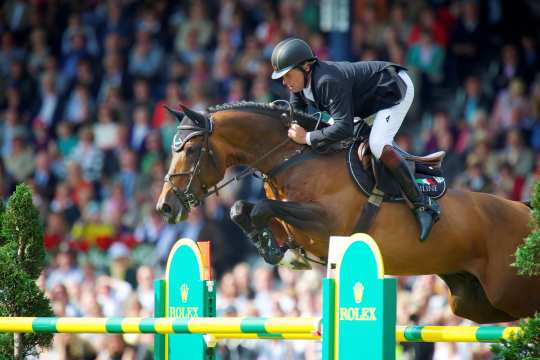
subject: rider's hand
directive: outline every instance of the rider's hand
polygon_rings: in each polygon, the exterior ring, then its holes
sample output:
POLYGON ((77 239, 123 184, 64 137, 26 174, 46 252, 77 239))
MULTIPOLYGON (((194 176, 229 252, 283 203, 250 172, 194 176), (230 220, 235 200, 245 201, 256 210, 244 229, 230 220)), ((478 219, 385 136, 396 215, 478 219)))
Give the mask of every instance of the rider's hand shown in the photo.
POLYGON ((304 128, 297 124, 292 124, 288 131, 288 137, 292 139, 295 142, 299 144, 306 144, 306 131, 304 128))

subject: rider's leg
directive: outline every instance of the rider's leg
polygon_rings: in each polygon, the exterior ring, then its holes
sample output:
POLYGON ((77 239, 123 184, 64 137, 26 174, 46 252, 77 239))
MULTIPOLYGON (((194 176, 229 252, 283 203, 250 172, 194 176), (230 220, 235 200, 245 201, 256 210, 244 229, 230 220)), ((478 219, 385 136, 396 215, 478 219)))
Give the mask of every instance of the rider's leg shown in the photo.
POLYGON ((374 156, 382 161, 385 166, 392 174, 400 185, 403 192, 414 207, 413 211, 417 219, 420 226, 420 238, 422 241, 426 239, 434 223, 438 218, 440 211, 436 203, 430 198, 422 193, 419 189, 412 173, 405 161, 395 149, 392 144, 395 135, 399 129, 412 103, 414 96, 414 86, 409 76, 404 71, 400 71, 399 75, 404 80, 407 85, 407 90, 402 101, 398 104, 392 107, 379 111, 376 115, 369 139, 370 147, 371 151, 374 156))
POLYGON ((438 219, 440 212, 439 208, 435 201, 421 192, 416 183, 413 175, 406 163, 395 149, 390 145, 385 145, 380 159, 386 167, 389 170, 400 185, 403 192, 413 206, 413 211, 420 226, 420 238, 423 242, 427 238, 434 223, 438 219))

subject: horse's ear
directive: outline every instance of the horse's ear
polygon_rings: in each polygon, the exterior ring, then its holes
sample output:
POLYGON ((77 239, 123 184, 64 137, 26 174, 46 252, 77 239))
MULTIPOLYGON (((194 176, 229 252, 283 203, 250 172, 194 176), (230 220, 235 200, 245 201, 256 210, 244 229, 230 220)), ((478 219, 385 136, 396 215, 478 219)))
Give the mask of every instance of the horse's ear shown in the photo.
POLYGON ((165 110, 169 111, 178 121, 179 122, 181 122, 184 116, 184 113, 181 112, 173 109, 166 105, 163 106, 167 109, 165 110))
POLYGON ((203 114, 197 112, 190 109, 181 103, 180 106, 187 117, 196 123, 199 127, 204 128, 206 128, 206 119, 203 114))

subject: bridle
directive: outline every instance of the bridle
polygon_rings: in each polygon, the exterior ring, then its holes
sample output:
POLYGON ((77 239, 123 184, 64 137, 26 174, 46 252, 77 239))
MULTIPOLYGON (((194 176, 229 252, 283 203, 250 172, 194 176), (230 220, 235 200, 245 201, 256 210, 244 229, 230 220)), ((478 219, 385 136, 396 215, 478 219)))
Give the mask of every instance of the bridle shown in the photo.
POLYGON ((201 180, 201 162, 203 154, 207 154, 216 167, 218 167, 209 144, 209 137, 213 129, 213 121, 208 119, 206 126, 202 127, 193 125, 179 125, 172 146, 174 152, 180 152, 189 139, 199 136, 203 136, 203 144, 198 154, 197 160, 194 166, 188 171, 167 173, 164 178, 164 182, 168 183, 171 187, 174 193, 180 201, 185 210, 189 212, 192 208, 197 206, 201 203, 203 199, 218 191, 217 186, 215 190, 211 192, 208 191, 208 186, 201 180), (180 190, 171 179, 178 176, 190 176, 185 190, 180 190), (202 199, 196 196, 193 190, 193 180, 197 178, 203 192, 202 199), (179 136, 180 130, 191 131, 183 140, 179 136))
MULTIPOLYGON (((198 126, 193 124, 187 125, 179 125, 172 146, 174 152, 180 152, 187 142, 194 137, 203 136, 203 144, 199 152, 197 160, 194 166, 188 171, 167 173, 164 178, 164 182, 170 185, 173 192, 188 213, 191 209, 201 204, 203 200, 210 196, 219 192, 219 190, 230 184, 256 172, 256 166, 271 155, 292 141, 288 137, 284 141, 275 146, 252 163, 247 166, 241 173, 231 178, 219 185, 215 185, 212 190, 202 181, 201 174, 201 161, 206 153, 217 169, 218 166, 209 142, 209 138, 213 131, 214 123, 212 117, 205 117, 204 127, 198 126), (184 190, 180 190, 171 179, 178 176, 189 176, 187 185, 184 190), (193 190, 193 186, 195 177, 199 182, 203 195, 197 196, 193 190), (189 134, 182 140, 179 135, 180 130, 189 131, 189 134)), ((286 102, 289 106, 289 114, 283 113, 282 118, 290 117, 284 125, 288 127, 292 121, 293 117, 293 109, 289 102, 282 100, 278 100, 273 103, 286 102)), ((275 173, 273 168, 269 173, 275 173)), ((285 158, 285 163, 289 160, 285 158)))

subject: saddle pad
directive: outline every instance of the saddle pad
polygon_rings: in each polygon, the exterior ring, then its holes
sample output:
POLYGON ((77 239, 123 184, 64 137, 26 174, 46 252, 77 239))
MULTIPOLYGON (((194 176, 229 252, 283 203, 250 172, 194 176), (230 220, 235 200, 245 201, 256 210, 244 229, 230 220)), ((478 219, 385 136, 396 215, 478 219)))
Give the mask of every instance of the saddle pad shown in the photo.
MULTIPOLYGON (((447 188, 447 184, 441 170, 424 164, 415 164, 415 176, 416 182, 423 193, 434 199, 440 199, 446 192, 447 188)), ((372 169, 365 170, 360 162, 357 152, 360 142, 356 142, 350 146, 346 154, 346 159, 350 175, 360 190, 365 196, 369 197, 375 184, 375 179, 372 169)), ((390 172, 379 161, 375 161, 379 175, 380 183, 377 187, 384 192, 384 201, 395 202, 400 202, 404 200, 399 184, 394 179, 390 172)))

